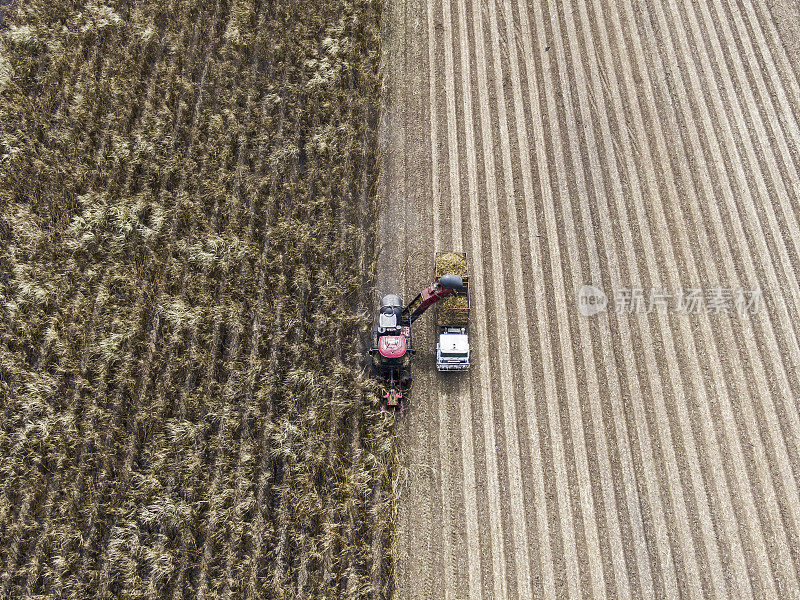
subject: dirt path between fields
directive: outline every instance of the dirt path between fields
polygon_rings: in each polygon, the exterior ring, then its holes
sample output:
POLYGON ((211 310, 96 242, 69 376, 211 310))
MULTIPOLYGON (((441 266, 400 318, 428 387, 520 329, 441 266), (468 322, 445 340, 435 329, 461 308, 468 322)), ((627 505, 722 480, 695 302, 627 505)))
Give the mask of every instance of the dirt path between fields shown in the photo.
POLYGON ((473 366, 469 374, 439 375, 434 370, 432 319, 422 318, 416 336, 415 391, 397 432, 404 476, 396 545, 398 598, 624 598, 800 598, 800 344, 800 109, 798 7, 792 2, 759 3, 752 0, 591 0, 533 1, 405 0, 387 6, 385 40, 386 109, 382 126, 383 166, 378 292, 400 292, 405 301, 431 281, 435 250, 467 251, 471 268, 473 366), (587 283, 606 293, 607 309, 588 317, 578 311, 578 291, 587 283), (760 288, 760 305, 747 305, 760 288))

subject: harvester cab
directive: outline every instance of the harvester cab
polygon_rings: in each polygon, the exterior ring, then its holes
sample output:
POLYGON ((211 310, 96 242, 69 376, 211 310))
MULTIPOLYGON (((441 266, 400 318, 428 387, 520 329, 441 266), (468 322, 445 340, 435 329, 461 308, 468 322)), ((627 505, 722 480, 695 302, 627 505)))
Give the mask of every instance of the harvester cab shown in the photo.
POLYGON ((379 312, 378 327, 381 332, 391 331, 400 329, 400 322, 402 310, 402 303, 400 298, 393 294, 388 294, 381 300, 381 304, 379 312))

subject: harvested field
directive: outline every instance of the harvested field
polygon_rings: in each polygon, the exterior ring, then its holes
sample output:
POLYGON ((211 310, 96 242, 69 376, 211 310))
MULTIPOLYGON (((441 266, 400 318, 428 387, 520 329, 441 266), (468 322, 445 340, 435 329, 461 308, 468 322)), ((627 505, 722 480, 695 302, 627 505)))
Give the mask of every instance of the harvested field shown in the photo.
POLYGON ((363 343, 370 324, 377 179, 377 119, 380 90, 380 3, 366 0, 286 2, 253 0, 100 2, 35 0, 14 3, 0 37, 0 598, 383 598, 391 595, 393 436, 390 423, 380 418, 374 387, 362 373, 363 343))
POLYGON ((433 251, 466 251, 470 261, 472 369, 465 375, 435 373, 433 323, 422 318, 415 330, 415 388, 398 430, 401 484, 396 556, 399 599, 749 599, 800 598, 800 345, 800 243, 800 61, 800 15, 796 2, 777 0, 559 0, 402 0, 387 7, 384 52, 386 80, 377 291, 414 294, 433 279, 433 251), (761 289, 758 311, 684 314, 676 310, 616 313, 615 289, 761 289), (578 311, 579 289, 589 283, 609 295, 607 310, 587 317, 578 311))

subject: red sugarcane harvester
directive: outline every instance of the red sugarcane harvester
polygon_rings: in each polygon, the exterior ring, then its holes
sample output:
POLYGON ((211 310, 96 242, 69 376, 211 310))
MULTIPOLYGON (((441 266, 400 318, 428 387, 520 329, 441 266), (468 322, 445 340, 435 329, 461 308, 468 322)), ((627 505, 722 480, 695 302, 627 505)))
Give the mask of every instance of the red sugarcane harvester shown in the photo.
MULTIPOLYGON (((382 383, 382 410, 402 412, 404 397, 410 392, 412 380, 410 369, 411 358, 416 352, 413 346, 412 325, 431 306, 453 294, 466 294, 466 277, 452 274, 445 274, 436 278, 435 282, 421 292, 403 309, 401 300, 396 294, 388 294, 381 299, 380 306, 373 332, 371 350, 373 375, 382 383)), ((444 326, 440 327, 440 342, 437 346, 437 364, 440 370, 454 370, 469 368, 469 348, 465 323, 459 330, 444 326), (448 365, 444 369, 440 363, 448 365)))

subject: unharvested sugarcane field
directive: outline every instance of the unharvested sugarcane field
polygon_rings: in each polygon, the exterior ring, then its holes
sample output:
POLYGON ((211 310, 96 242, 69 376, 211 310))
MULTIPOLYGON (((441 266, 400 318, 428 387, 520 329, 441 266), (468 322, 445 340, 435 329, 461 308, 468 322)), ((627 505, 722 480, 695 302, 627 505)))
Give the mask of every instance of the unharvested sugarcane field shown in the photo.
POLYGON ((380 90, 380 0, 31 0, 5 6, 0 34, 0 598, 382 598, 391 595, 394 455, 391 420, 381 416, 376 392, 363 367, 363 349, 370 322, 378 164, 377 136, 380 90))

